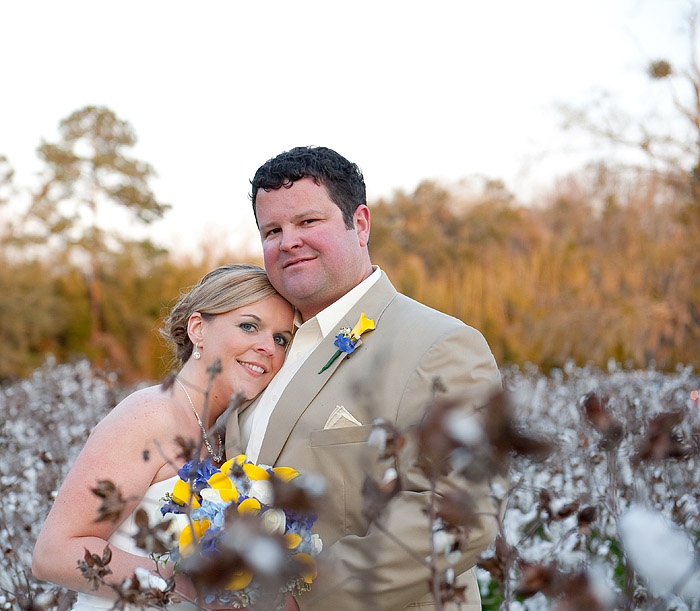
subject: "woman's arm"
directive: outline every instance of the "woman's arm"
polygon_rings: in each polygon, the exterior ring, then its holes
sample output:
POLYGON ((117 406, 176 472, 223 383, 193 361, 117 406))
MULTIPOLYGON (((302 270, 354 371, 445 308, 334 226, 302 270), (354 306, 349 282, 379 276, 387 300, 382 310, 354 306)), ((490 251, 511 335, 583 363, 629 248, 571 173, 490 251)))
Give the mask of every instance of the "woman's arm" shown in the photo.
MULTIPOLYGON (((155 386, 130 395, 121 403, 94 429, 63 483, 36 542, 32 567, 34 576, 38 579, 50 581, 73 590, 108 596, 114 595, 110 588, 100 588, 96 593, 82 576, 77 563, 84 558, 86 549, 101 557, 107 541, 124 519, 129 516, 144 496, 152 482, 162 480, 175 474, 175 467, 170 465, 157 449, 157 443, 175 459, 174 444, 175 429, 168 423, 174 419, 169 401, 155 386), (117 521, 96 521, 101 500, 91 491, 102 480, 111 480, 126 501, 117 521), (143 459, 147 449, 149 458, 143 459)), ((109 565, 112 572, 106 579, 117 584, 132 575, 137 566, 152 570, 156 567, 150 558, 137 556, 111 546, 112 559, 109 565)), ((162 573, 167 577, 173 570, 167 565, 162 573)))

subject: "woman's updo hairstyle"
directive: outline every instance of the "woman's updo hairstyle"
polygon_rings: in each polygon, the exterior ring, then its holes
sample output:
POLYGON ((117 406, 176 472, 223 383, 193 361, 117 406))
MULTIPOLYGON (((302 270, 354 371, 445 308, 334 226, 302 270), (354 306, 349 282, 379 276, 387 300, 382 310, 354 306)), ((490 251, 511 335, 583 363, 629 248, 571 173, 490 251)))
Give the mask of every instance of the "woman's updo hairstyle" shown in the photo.
POLYGON ((173 349, 176 359, 182 364, 186 363, 193 351, 193 345, 188 335, 187 328, 190 316, 195 312, 200 312, 205 320, 209 320, 215 316, 257 302, 274 295, 279 295, 270 283, 264 270, 258 266, 247 264, 233 264, 219 267, 206 274, 196 285, 184 290, 166 318, 160 332, 173 349))

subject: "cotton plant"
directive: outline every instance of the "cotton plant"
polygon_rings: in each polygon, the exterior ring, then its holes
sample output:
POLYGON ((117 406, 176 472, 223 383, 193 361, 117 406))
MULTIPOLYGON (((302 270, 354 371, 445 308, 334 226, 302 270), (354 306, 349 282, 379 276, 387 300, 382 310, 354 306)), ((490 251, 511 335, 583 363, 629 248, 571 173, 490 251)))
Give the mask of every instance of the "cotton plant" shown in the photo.
MULTIPOLYGON (((541 462, 511 454, 511 484, 507 492, 492 486, 494 498, 509 498, 497 541, 481 558, 478 570, 484 610, 543 611, 572 609, 577 600, 584 609, 698 609, 689 559, 697 557, 700 508, 698 449, 700 442, 700 408, 692 392, 700 388, 700 375, 688 366, 670 372, 625 370, 614 362, 605 370, 568 364, 545 375, 534 366, 504 367, 501 372, 512 403, 514 419, 530 434, 553 442, 553 453, 541 462), (659 586, 643 559, 650 551, 631 548, 630 541, 643 541, 654 519, 683 543, 667 564, 675 571, 659 586), (590 419, 583 399, 597 396, 611 421, 590 419), (614 421, 622 427, 621 437, 616 437, 614 421)), ((60 366, 50 359, 28 379, 0 386, 0 444, 7 459, 0 461, 0 546, 0 609, 30 608, 47 611, 69 610, 74 594, 66 590, 31 579, 32 546, 57 490, 92 428, 121 398, 135 389, 122 386, 114 373, 97 371, 86 360, 60 366)), ((382 502, 394 489, 400 474, 388 470, 370 486, 380 511, 382 502)), ((453 550, 453 535, 444 521, 435 521, 434 537, 435 553, 444 557, 453 550)), ((478 440, 479 428, 467 421, 454 423, 462 442, 478 440)), ((391 451, 401 439, 380 431, 374 439, 391 451)), ((470 456, 451 457, 454 466, 469 464, 470 456)), ((144 540, 154 542, 159 538, 144 531, 144 540)), ((439 576, 449 588, 450 573, 439 576)))
POLYGON ((647 536, 639 521, 627 521, 626 516, 641 505, 684 532, 690 554, 697 555, 698 509, 698 446, 700 423, 697 402, 692 399, 700 381, 690 368, 679 368, 673 375, 654 371, 625 371, 613 365, 608 372, 569 365, 546 376, 533 369, 504 369, 504 379, 522 420, 531 423, 530 429, 556 442, 554 453, 539 465, 517 456, 513 464, 513 483, 500 539, 479 565, 486 569, 479 572, 486 609, 498 608, 536 610, 579 608, 594 609, 695 609, 694 592, 678 584, 662 593, 649 582, 647 573, 638 569, 628 543, 647 536), (570 606, 583 592, 589 601, 570 606))
POLYGON ((42 367, 34 371, 30 378, 0 388, 0 413, 4 416, 0 425, 0 442, 5 460, 0 461, 0 487, 2 494, 0 505, 0 544, 4 552, 0 559, 0 608, 68 609, 75 595, 63 589, 34 581, 31 576, 31 560, 34 543, 58 489, 92 429, 130 389, 119 387, 116 374, 98 370, 84 360, 69 364, 57 364, 50 356, 42 367))

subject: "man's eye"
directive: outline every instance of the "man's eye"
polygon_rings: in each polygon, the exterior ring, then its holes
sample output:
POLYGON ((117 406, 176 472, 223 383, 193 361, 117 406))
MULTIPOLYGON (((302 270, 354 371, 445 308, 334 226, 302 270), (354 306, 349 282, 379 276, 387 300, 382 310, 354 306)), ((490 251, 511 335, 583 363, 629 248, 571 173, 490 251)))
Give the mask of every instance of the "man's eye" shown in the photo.
POLYGON ((265 238, 267 238, 280 232, 280 230, 279 228, 275 228, 267 231, 264 235, 265 238))

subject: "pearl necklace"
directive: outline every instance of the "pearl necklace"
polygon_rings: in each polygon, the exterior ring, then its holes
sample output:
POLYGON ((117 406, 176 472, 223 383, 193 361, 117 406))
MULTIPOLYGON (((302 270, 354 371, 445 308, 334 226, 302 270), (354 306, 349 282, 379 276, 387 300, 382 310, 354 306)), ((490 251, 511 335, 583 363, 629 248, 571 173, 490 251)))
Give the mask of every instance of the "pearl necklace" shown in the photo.
MULTIPOLYGON (((204 443, 208 451, 214 460, 220 463, 223 458, 223 451, 220 455, 215 453, 209 441, 206 430, 190 396, 184 384, 176 377, 175 380, 183 390, 189 402, 193 412, 197 420, 202 433, 204 443)), ((221 450, 223 447, 221 436, 217 433, 218 442, 218 446, 221 450)))

